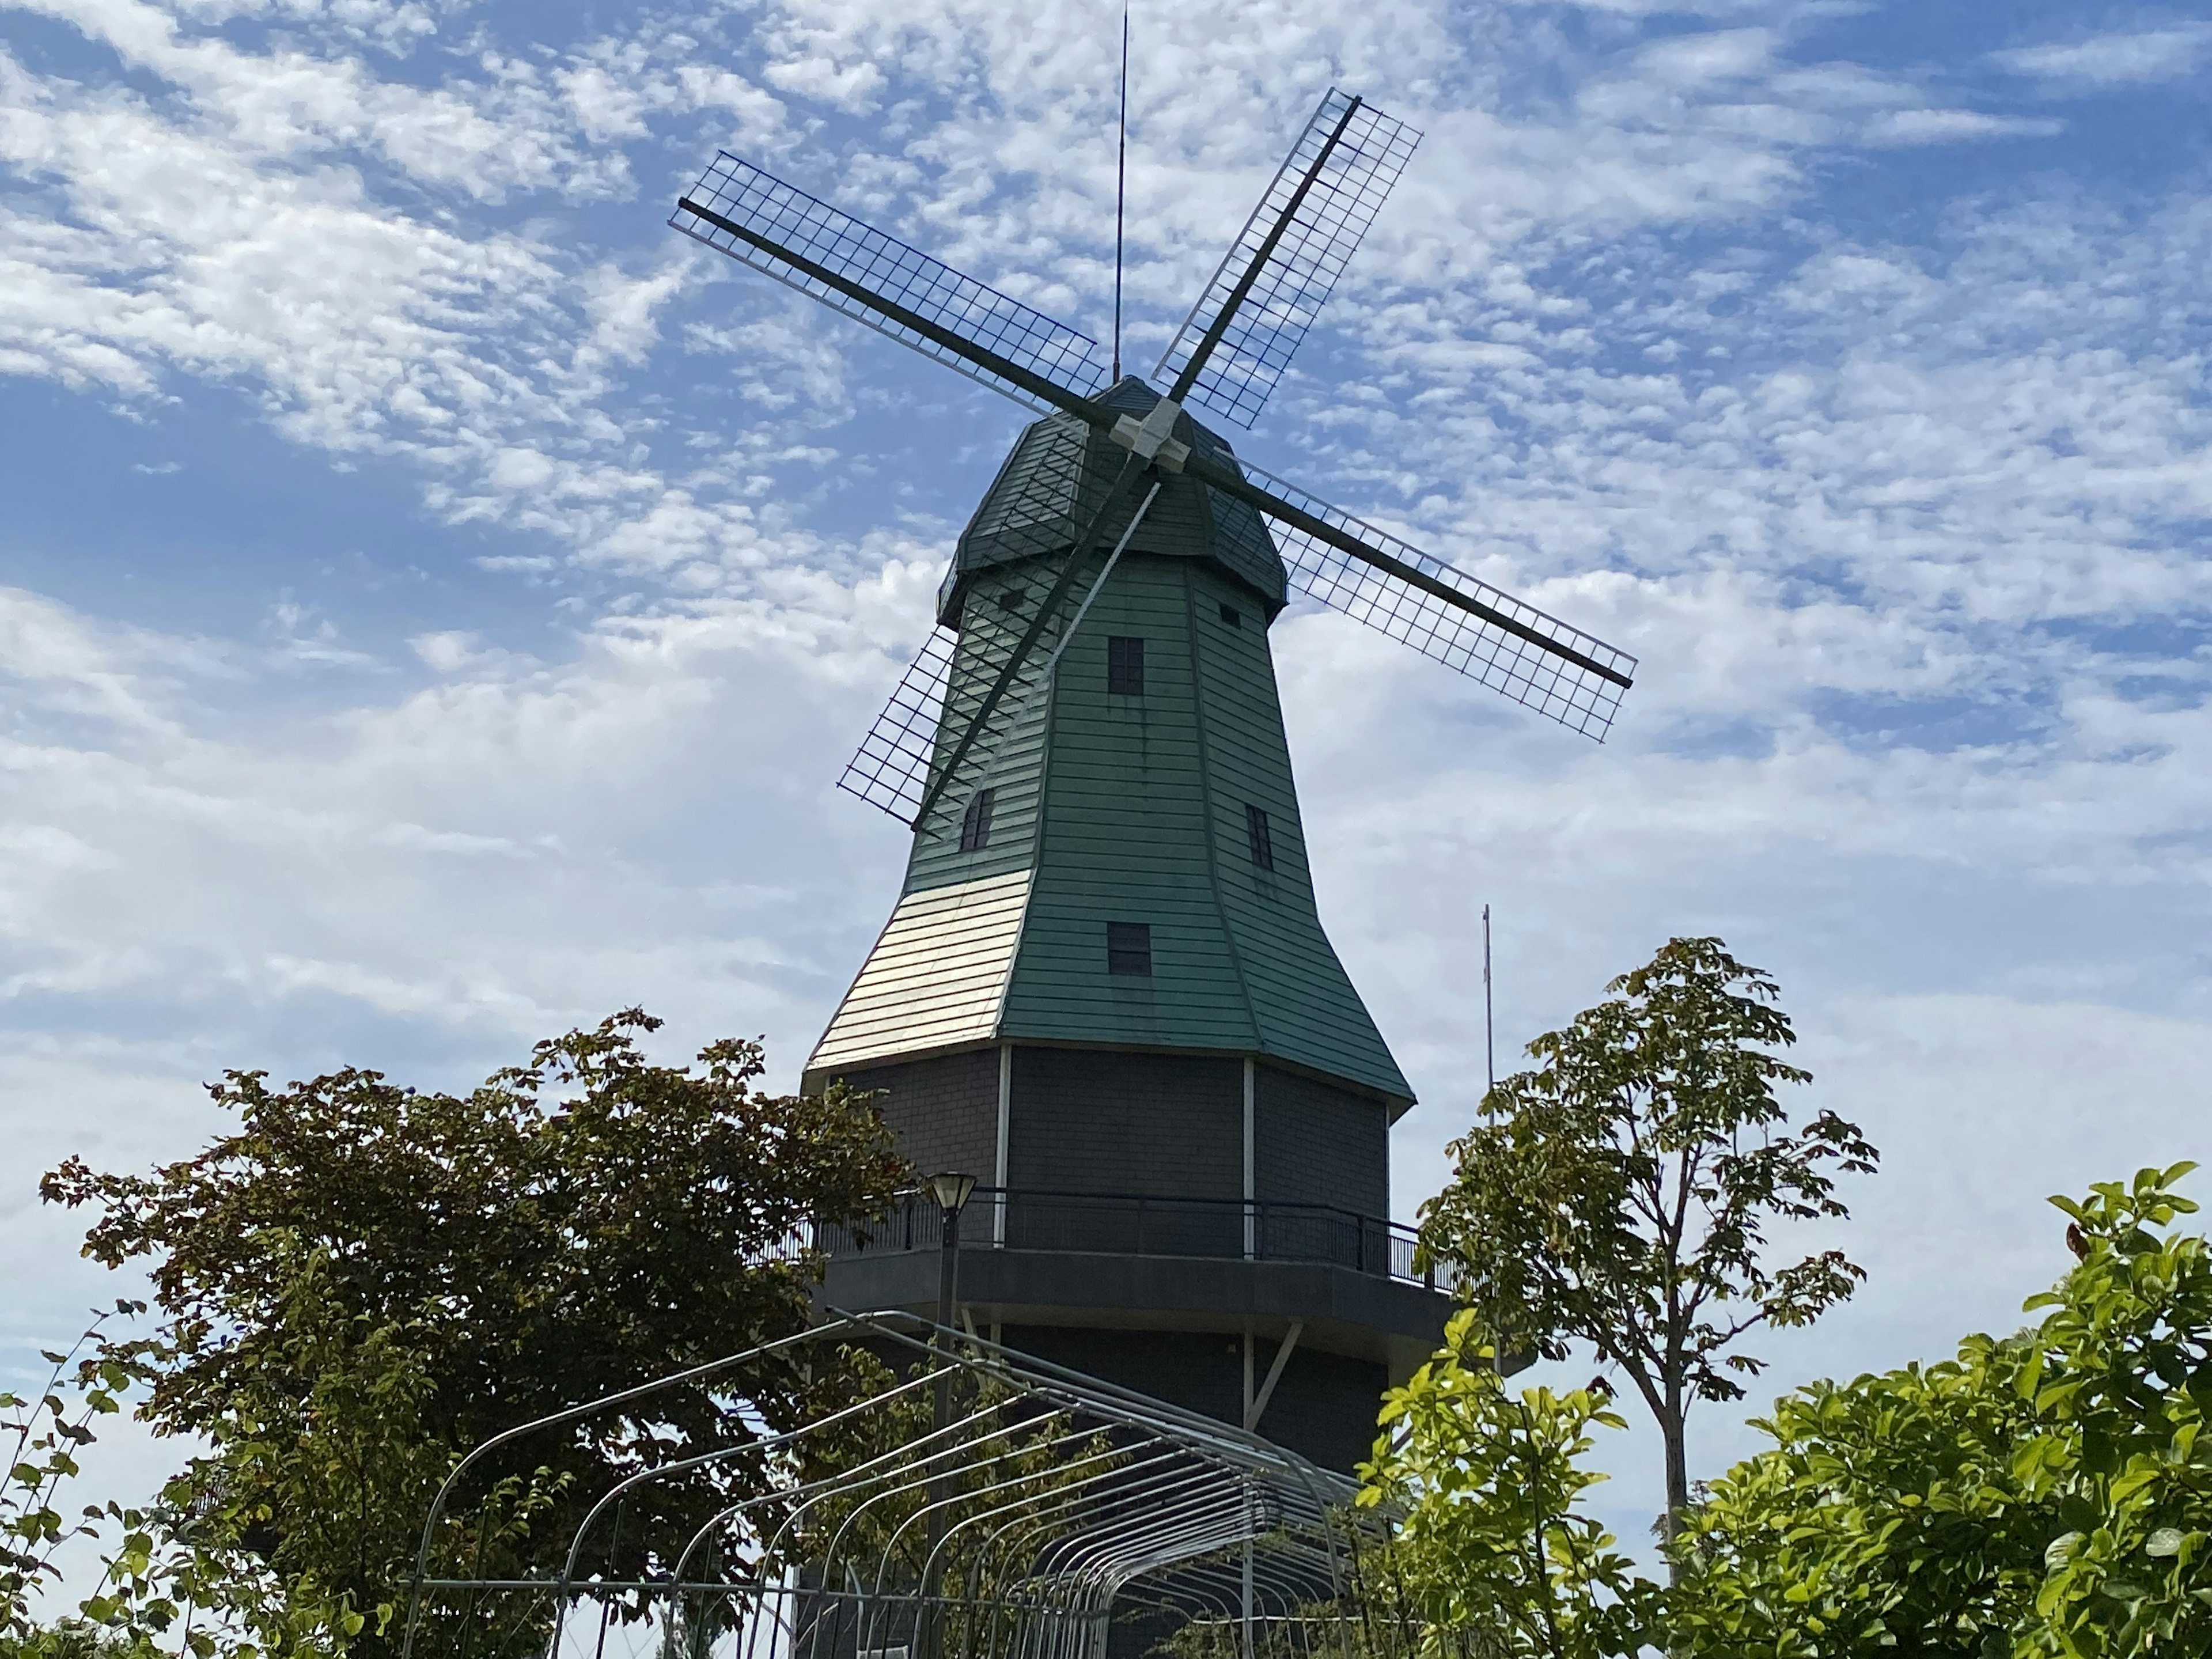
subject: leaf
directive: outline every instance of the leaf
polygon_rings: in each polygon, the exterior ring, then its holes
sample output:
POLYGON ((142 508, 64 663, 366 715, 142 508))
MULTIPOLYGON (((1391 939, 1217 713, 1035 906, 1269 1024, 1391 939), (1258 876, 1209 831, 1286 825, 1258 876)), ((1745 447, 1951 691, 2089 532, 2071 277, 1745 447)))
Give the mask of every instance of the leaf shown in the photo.
POLYGON ((2043 1558, 2046 1571, 2055 1573, 2062 1571, 2069 1565, 2084 1538, 2084 1534, 2074 1530, 2054 1539, 2046 1546, 2043 1558))
POLYGON ((2161 1527, 2153 1533, 2145 1546, 2145 1553, 2154 1558, 2163 1559, 2179 1555, 2183 1547, 2185 1535, 2181 1529, 2172 1527, 2161 1527))

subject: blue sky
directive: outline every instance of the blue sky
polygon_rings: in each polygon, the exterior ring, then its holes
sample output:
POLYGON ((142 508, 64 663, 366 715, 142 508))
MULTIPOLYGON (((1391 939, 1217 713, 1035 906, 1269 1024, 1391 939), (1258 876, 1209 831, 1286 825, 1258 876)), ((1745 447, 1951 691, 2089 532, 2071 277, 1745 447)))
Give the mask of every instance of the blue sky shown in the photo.
MULTIPOLYGON (((73 1150, 118 1164, 183 1152, 216 1128, 197 1085, 230 1065, 294 1076, 357 1061, 433 1086, 465 1084, 550 1030, 639 1001, 668 1018, 667 1050, 761 1032, 788 1081, 889 908, 901 830, 830 786, 921 637, 948 544, 1020 422, 1014 407, 694 247, 662 224, 677 190, 724 145, 1102 337, 1110 306, 1113 8, 957 0, 776 0, 629 9, 298 0, 0 0, 0 1336, 13 1364, 111 1291, 33 1195, 34 1173, 73 1150)), ((1861 1121, 1890 1156, 1842 1237, 1874 1276, 1847 1312, 1766 1345, 1777 1383, 1938 1352, 1967 1328, 2005 1328, 2062 1263, 2042 1194, 2203 1152, 2212 1007, 2207 267, 2212 251, 2212 16, 2202 5, 1315 3, 1134 9, 1129 357, 1152 362, 1322 91, 1340 82, 1428 137, 1244 453, 1640 656, 1640 682, 1604 747, 1564 732, 1334 617, 1292 611, 1275 639, 1326 921, 1424 1103, 1398 1131, 1400 1213, 1435 1187, 1482 1069, 1475 916, 1497 909, 1501 1048, 1565 1020, 1669 933, 1715 932, 1782 978, 1821 1101, 1861 1121)), ((1634 1532, 1659 1500, 1641 1442, 1617 1449, 1612 1510, 1634 1532)), ((1724 1408, 1696 1423, 1693 1461, 1709 1470, 1747 1442, 1724 1408)))

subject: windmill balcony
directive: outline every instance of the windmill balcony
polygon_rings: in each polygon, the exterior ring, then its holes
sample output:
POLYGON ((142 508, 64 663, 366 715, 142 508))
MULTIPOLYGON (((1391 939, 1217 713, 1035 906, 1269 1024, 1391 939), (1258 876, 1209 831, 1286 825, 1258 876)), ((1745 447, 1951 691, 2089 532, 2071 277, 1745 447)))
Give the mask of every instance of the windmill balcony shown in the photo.
MULTIPOLYGON (((1007 1189, 977 1185, 963 1211, 959 1243, 962 1253, 997 1249, 1328 1265, 1451 1294, 1458 1283, 1454 1263, 1418 1261, 1418 1231, 1408 1225, 1327 1206, 1271 1201, 1007 1189)), ((943 1212, 927 1193, 905 1194, 887 1218, 856 1228, 824 1227, 815 1243, 836 1265, 864 1255, 939 1251, 943 1243, 943 1212)))
MULTIPOLYGON (((1285 1340, 1298 1351, 1278 1397, 1329 1389, 1343 1397, 1324 1404, 1343 1424, 1291 1443, 1332 1467, 1350 1468, 1371 1438, 1375 1395, 1386 1382, 1402 1380, 1435 1352, 1454 1306, 1456 1278, 1449 1264, 1417 1264, 1414 1230, 1377 1217, 1313 1204, 977 1187, 961 1214, 957 1321, 1021 1349, 1170 1398, 1185 1394, 1210 1414, 1233 1416, 1237 1365, 1255 1354, 1260 1374, 1285 1340), (1224 1397, 1208 1407, 1208 1388, 1224 1397)), ((914 1194, 872 1225, 820 1228, 816 1243, 827 1260, 817 1297, 823 1310, 935 1312, 942 1261, 942 1213, 927 1195, 914 1194)))

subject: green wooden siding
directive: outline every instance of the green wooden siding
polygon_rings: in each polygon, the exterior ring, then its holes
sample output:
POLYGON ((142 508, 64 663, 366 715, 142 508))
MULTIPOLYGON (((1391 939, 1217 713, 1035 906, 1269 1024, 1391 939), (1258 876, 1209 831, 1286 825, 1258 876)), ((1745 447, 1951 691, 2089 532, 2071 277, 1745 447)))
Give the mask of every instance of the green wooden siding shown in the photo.
POLYGON ((1328 943, 1315 905, 1259 595, 1200 561, 1131 556, 1117 568, 1064 659, 1054 689, 1036 874, 1005 1010, 1005 1035, 1029 1040, 1187 1047, 1270 1055, 1403 1099, 1411 1092, 1328 943), (1153 932, 1151 980, 1106 972, 1104 928, 1109 921, 1147 922, 1153 932), (1116 634, 1146 638, 1146 689, 1141 700, 1106 691, 1106 639, 1116 634), (1277 855, 1273 873, 1252 870, 1244 811, 1248 801, 1268 811, 1277 855), (1242 627, 1231 629, 1218 617, 1224 602, 1242 611, 1242 627))
MULTIPOLYGON (((963 761, 959 774, 917 829, 903 893, 974 880, 1029 866, 1034 860, 1036 813, 1050 715, 1050 694, 1032 696, 1059 638, 1060 629, 1048 626, 996 709, 986 734, 963 761), (990 839, 983 848, 965 854, 958 850, 961 823, 971 797, 983 787, 995 791, 990 839)), ((974 583, 966 601, 930 775, 937 777, 1030 620, 1056 572, 1055 566, 1036 560, 992 571, 974 583), (1019 595, 1019 605, 1010 611, 998 604, 1001 594, 1019 595)))
MULTIPOLYGON (((899 1058, 872 1049, 902 1031, 931 1031, 947 1042, 989 1039, 1264 1055, 1406 1103, 1412 1093, 1328 942, 1316 906, 1267 630, 1284 597, 1282 565, 1257 516, 1180 477, 1170 477, 1048 681, 1044 674, 1063 626, 1104 563, 1106 547, 1090 549, 1074 588, 915 835, 899 915, 823 1043, 850 1063, 899 1058), (1024 872, 1031 877, 992 1029, 974 1037, 981 947, 956 925, 968 900, 1024 872), (1151 927, 1152 975, 1108 972, 1108 923, 1143 922, 1151 927), (1107 691, 1107 640, 1119 635, 1146 641, 1143 696, 1107 691), (958 846, 962 817, 980 787, 995 791, 988 844, 966 854, 958 846), (1274 869, 1253 867, 1246 806, 1268 814, 1274 869), (1240 626, 1222 620, 1224 604, 1240 612, 1240 626)), ((1127 452, 1058 431, 1048 419, 1026 433, 965 536, 947 586, 948 617, 960 629, 932 775, 941 771, 1066 560, 1082 498, 1094 501, 1127 452)), ((1183 417, 1177 434, 1226 459, 1227 446, 1183 417)), ((1127 380, 1112 392, 1140 415, 1157 393, 1127 380)))

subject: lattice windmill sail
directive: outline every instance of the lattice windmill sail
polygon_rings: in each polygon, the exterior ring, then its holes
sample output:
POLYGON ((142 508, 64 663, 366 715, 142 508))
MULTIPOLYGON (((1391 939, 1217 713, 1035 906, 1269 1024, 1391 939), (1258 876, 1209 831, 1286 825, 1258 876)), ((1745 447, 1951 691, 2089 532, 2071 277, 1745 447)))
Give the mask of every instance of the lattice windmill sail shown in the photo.
POLYGON ((1359 100, 1332 89, 1313 116, 1154 373, 1178 402, 1193 400, 1249 429, 1413 151, 1419 136, 1359 100))
MULTIPOLYGON (((1032 408, 1072 415, 1096 432, 1140 424, 1102 401, 1097 342, 725 152, 679 203, 671 226, 1032 408)), ((1357 98, 1333 89, 1322 100, 1154 373, 1170 385, 1170 420, 1192 403, 1248 428, 1257 416, 1413 151, 1419 135, 1357 98)), ((1292 487, 1237 463, 1219 444, 1219 454, 1180 463, 1191 477, 1263 514, 1289 548, 1293 586, 1586 735, 1602 739, 1633 677, 1633 658, 1292 487)), ((933 793, 932 766, 942 758, 929 721, 915 719, 917 695, 939 684, 946 642, 933 641, 876 724, 842 782, 909 824, 933 793)), ((1156 448, 1137 458, 1158 464, 1156 448)))
MULTIPOLYGON (((1626 653, 1241 460, 1198 410, 1243 428, 1258 416, 1416 147, 1419 135, 1356 97, 1333 90, 1322 100, 1154 373, 1108 381, 1091 338, 726 153, 678 202, 671 226, 996 390, 1034 412, 962 535, 939 597, 936 629, 839 781, 914 829, 902 896, 805 1068, 810 1090, 840 1077, 886 1093, 885 1115, 918 1164, 994 1173, 991 1249, 1082 1256, 1106 1220, 1063 1212, 1068 1194, 1120 1194, 1153 1216, 1138 1254, 1230 1255, 1263 1279, 1274 1256, 1326 1237, 1338 1267, 1371 1275, 1389 1253, 1387 1131, 1413 1093, 1320 927, 1267 635, 1292 594, 1304 594, 1589 738, 1603 738, 1637 665, 1626 653)), ((1199 1345, 1161 1376, 1122 1379, 1178 1399, 1239 1340, 1250 1414, 1256 1307, 1289 1308, 1304 1291, 1096 1277, 1056 1291, 1041 1267, 1006 1316, 1076 1332, 1176 1329, 1199 1345), (1173 1293, 1172 1317, 1145 1300, 1173 1293)), ((1391 1365, 1433 1345, 1442 1315, 1352 1297, 1289 1322, 1273 1372, 1295 1395, 1306 1365, 1391 1365)), ((1299 1449, 1347 1469, 1372 1437, 1372 1406, 1341 1390, 1297 1419, 1322 1437, 1299 1449)), ((828 1293, 837 1306, 884 1306, 890 1279, 834 1264, 828 1293)))

